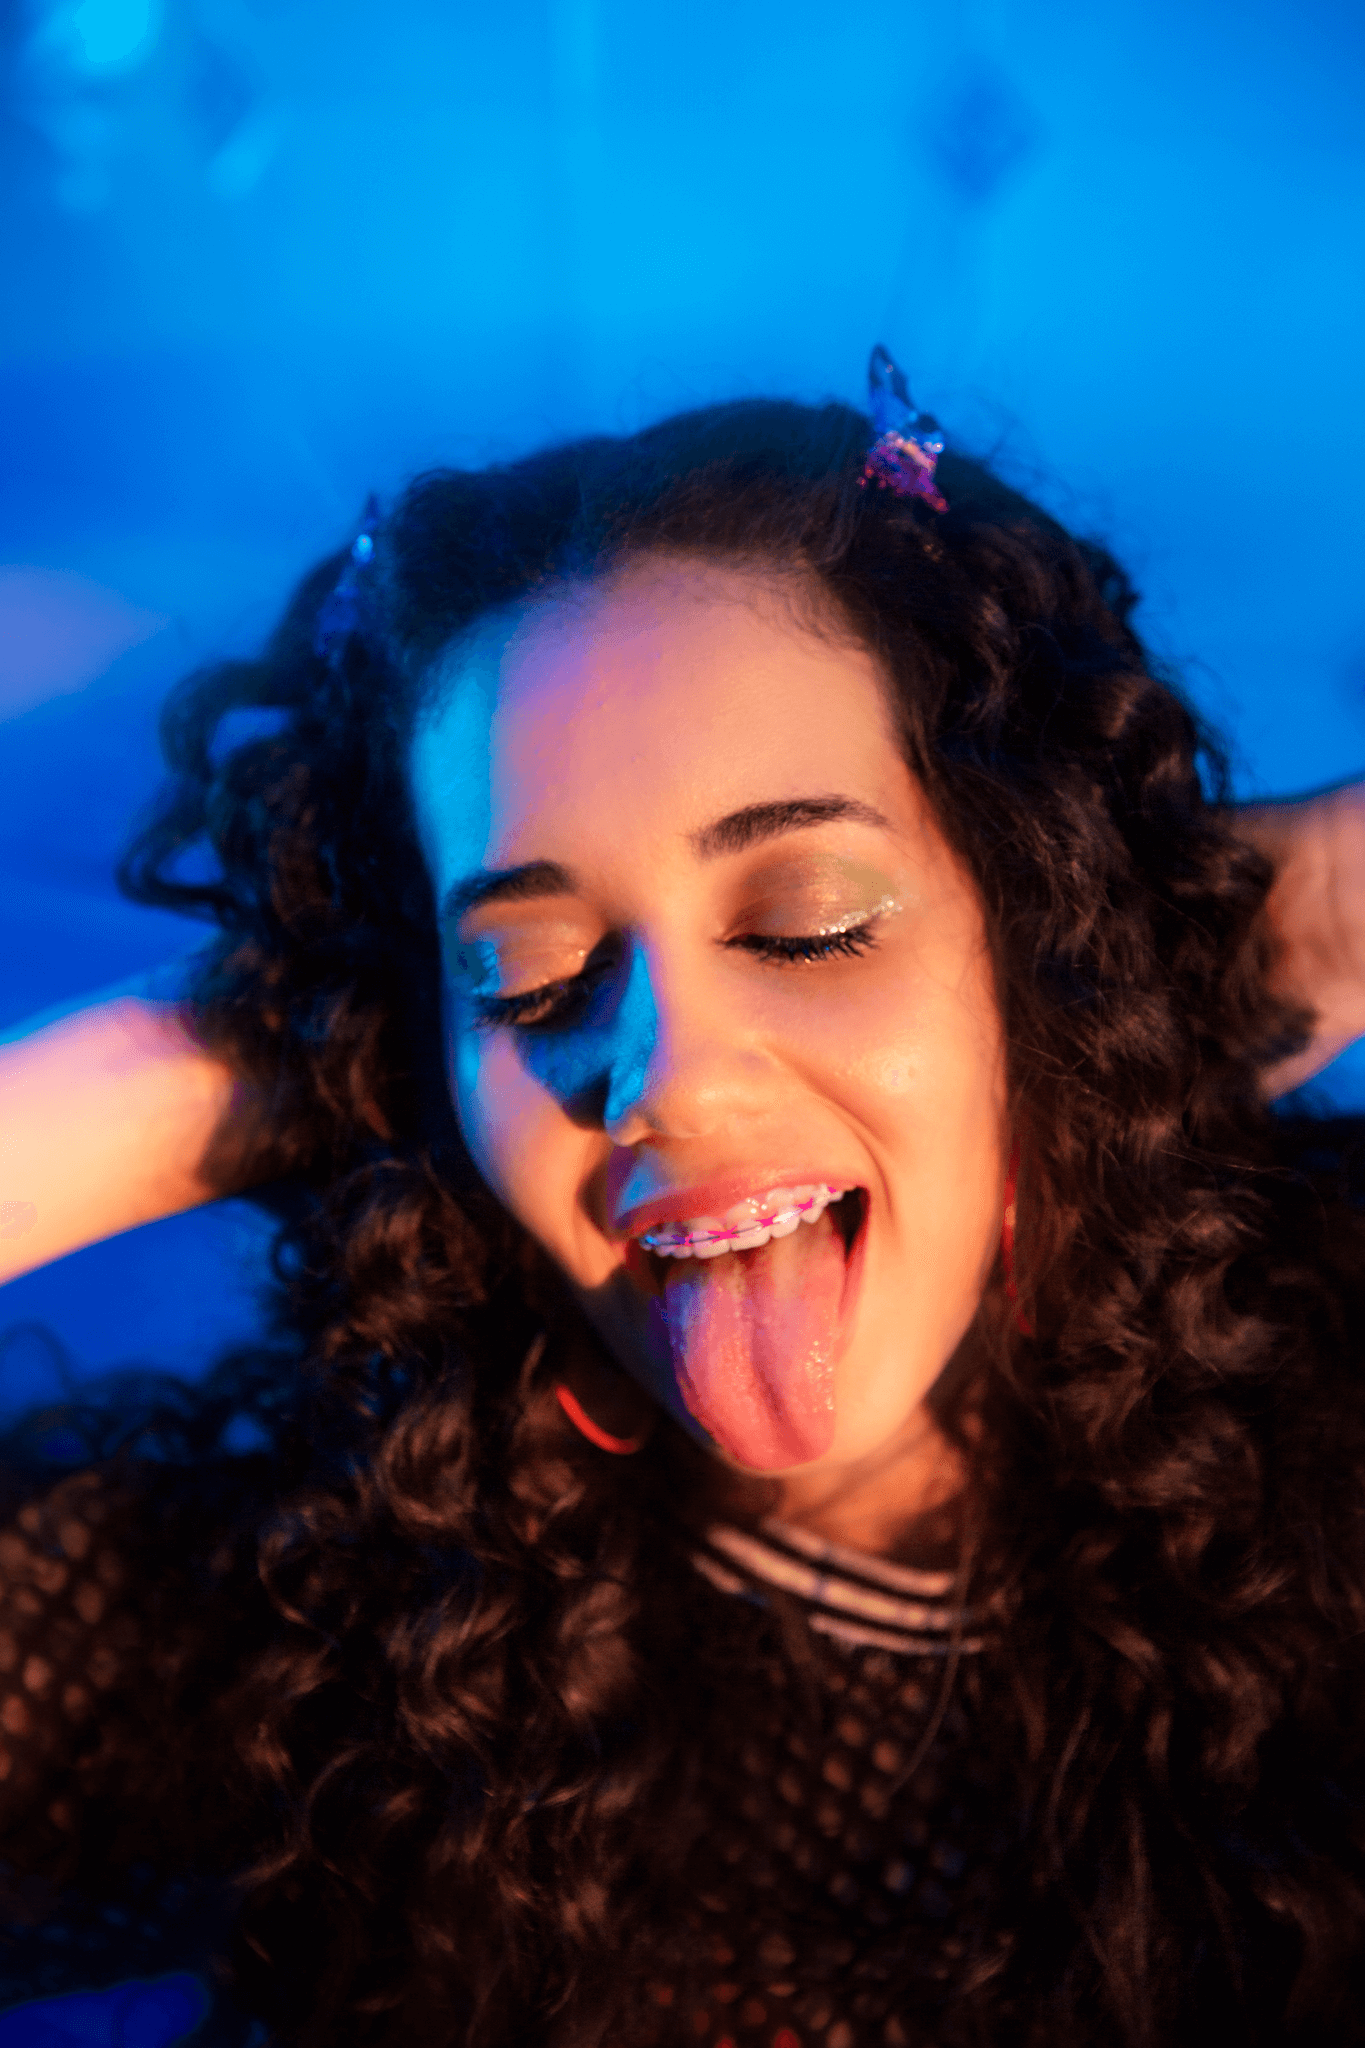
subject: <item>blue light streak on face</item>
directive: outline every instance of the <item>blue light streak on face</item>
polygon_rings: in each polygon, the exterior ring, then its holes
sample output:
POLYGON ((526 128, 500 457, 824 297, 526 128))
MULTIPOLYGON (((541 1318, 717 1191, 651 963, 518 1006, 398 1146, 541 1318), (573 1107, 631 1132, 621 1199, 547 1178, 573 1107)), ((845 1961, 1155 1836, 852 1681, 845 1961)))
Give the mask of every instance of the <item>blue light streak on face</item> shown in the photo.
POLYGON ((583 1016, 564 1029, 519 1033, 519 1052, 526 1069, 567 1110, 581 1117, 585 1112, 608 1129, 619 1123, 644 1092, 658 1037, 658 1010, 644 948, 632 943, 623 957, 622 969, 590 996, 583 1016))

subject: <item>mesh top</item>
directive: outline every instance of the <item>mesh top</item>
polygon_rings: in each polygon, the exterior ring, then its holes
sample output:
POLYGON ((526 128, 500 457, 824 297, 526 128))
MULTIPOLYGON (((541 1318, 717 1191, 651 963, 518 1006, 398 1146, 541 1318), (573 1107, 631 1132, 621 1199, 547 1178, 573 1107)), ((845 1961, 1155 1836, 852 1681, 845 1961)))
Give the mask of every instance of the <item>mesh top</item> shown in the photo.
POLYGON ((976 1652, 981 1646, 970 1611, 952 1605, 955 1577, 951 1572, 926 1570, 890 1563, 769 1518, 754 1533, 718 1523, 707 1530, 704 1546, 694 1553, 693 1563, 719 1590, 764 1604, 765 1589, 775 1587, 797 1603, 812 1630, 845 1646, 878 1648, 901 1654, 940 1656, 950 1651, 976 1652))
MULTIPOLYGON (((127 1568, 117 1553, 100 1539, 109 1508, 93 1475, 81 1475, 58 1488, 46 1501, 22 1508, 15 1527, 0 1534, 0 1781, 6 1813, 16 1816, 41 1796, 55 1764, 78 1745, 80 1732, 92 1717, 98 1698, 114 1685, 125 1662, 136 1657, 143 1642, 135 1602, 129 1599, 127 1568)), ((60 1830, 70 1817, 59 1799, 46 1816, 60 1830)))
MULTIPOLYGON (((144 1566, 136 1520, 93 1473, 80 1473, 25 1507, 0 1535, 0 2010, 28 2000, 191 1967, 211 1976, 225 1947, 229 1909, 224 1887, 216 1881, 193 1885, 158 1868, 153 1850, 165 1842, 180 1788, 161 1767, 172 1748, 157 1722, 170 1691, 171 1667, 158 1629, 155 1575, 144 1566), (111 1735, 126 1749, 129 1724, 147 1762, 125 1811, 89 1826, 83 1810, 89 1777, 111 1735)), ((197 2048, 238 2048, 265 2038, 221 1996, 204 2027, 192 2035, 197 2048)), ((178 1559, 166 1556, 164 1577, 174 1580, 178 1559)), ((213 1811, 206 1801, 201 1811, 206 1835, 213 1811)))
POLYGON ((742 1713, 718 1714, 707 1751, 705 1802, 712 1819, 693 1862, 694 1926, 709 1962, 688 1984, 658 1983, 650 1989, 659 2012, 653 2039, 717 2048, 922 2048, 949 2039, 948 1987, 970 1955, 984 1959, 999 1857, 1008 1849, 997 1823, 989 1758, 973 1739, 980 1644, 968 1611, 953 1606, 954 1575, 893 1565, 770 1520, 753 1533, 714 1525, 693 1560, 707 1580, 728 1595, 728 1623, 752 1675, 742 1713), (772 1608, 774 1592, 787 1608, 787 1634, 744 1626, 742 1603, 772 1608), (813 1637, 807 1658, 791 1654, 792 1619, 813 1637), (964 1660, 960 1672, 946 1668, 953 1650, 964 1660))
MULTIPOLYGON (((702 1795, 709 1818, 689 1870, 686 1963, 643 1984, 628 2048, 890 2048, 948 2040, 946 1986, 984 1939, 984 1904, 1002 1843, 993 1836, 990 1778, 972 1734, 979 1645, 968 1614, 952 1605, 952 1575, 887 1564, 770 1521, 754 1532, 714 1525, 695 1555, 700 1623, 736 1675, 733 1695, 720 1700, 704 1748, 702 1795)), ((138 1573, 110 1542, 110 1509, 93 1474, 67 1479, 0 1536, 0 1816, 11 1859, 7 1933, 0 1941, 0 2008, 22 1999, 204 1962, 220 1929, 200 1901, 147 1873, 141 1894, 108 1909, 52 1916, 25 1870, 77 1870, 79 1825, 69 1792, 117 1695, 155 1685, 157 1652, 138 1573)), ((245 2030, 222 2003, 196 2042, 241 2042, 245 2030)))

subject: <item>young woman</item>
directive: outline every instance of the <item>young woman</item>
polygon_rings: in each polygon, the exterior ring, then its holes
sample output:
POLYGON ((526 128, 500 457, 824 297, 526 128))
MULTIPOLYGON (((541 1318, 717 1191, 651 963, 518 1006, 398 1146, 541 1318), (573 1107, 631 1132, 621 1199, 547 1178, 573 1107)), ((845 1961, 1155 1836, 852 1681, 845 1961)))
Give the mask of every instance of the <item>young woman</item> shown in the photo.
POLYGON ((282 1214, 274 1332, 192 1392, 128 1386, 102 1410, 38 1418, 9 1445, 0 1659, 7 1999, 190 1963, 217 1974, 205 2041, 346 2042, 811 2048, 1360 2039, 1365 1888, 1360 1647, 1365 1616, 1362 1226, 1350 1196, 1354 1129, 1275 1116, 1266 1098, 1360 1030, 1364 981, 1342 909, 1360 831, 1352 797, 1233 818, 1211 743, 1134 638, 1120 569, 961 456, 902 407, 874 442, 857 412, 753 401, 475 474, 435 473, 304 583, 265 654, 191 679, 167 707, 168 798, 125 866, 137 898, 207 912, 219 928, 180 1007, 124 998, 8 1050, 10 1171, 32 1211, 14 1266, 227 1189, 257 1188, 282 1214))

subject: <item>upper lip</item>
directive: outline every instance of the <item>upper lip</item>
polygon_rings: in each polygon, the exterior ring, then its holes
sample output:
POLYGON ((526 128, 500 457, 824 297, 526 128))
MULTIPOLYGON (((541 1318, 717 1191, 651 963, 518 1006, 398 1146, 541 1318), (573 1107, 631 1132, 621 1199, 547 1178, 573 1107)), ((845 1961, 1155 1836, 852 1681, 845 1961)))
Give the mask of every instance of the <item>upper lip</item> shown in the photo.
POLYGON ((620 1189, 609 1197, 608 1212, 611 1235, 623 1238, 637 1238, 666 1223, 678 1223, 702 1216, 718 1215, 740 1201, 755 1198, 774 1188, 823 1185, 846 1188, 855 1184, 850 1178, 804 1167, 734 1171, 664 1191, 628 1208, 618 1208, 620 1189))

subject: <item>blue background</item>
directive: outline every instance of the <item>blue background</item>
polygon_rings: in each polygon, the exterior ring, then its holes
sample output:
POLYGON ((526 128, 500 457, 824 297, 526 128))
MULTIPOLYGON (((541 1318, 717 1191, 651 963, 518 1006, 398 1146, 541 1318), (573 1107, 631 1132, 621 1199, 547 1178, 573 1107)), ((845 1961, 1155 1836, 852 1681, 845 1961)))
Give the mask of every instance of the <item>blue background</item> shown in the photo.
MULTIPOLYGON (((0 1026, 169 958, 196 930, 117 901, 109 870, 131 815, 155 784, 154 710, 168 682, 197 660, 253 645, 298 570, 348 535, 369 487, 391 493, 415 467, 500 457, 581 428, 626 428, 675 408, 751 391, 859 399, 869 344, 885 339, 952 434, 1128 559, 1147 595, 1144 629, 1232 739, 1243 791, 1294 792, 1365 768, 1365 595, 1358 479, 1365 470, 1365 12, 1348 0, 711 0, 397 0, 10 0, 4 9, 0 339, 0 1026)), ((262 1233, 240 1203, 99 1246, 10 1286, 0 1319, 0 1399, 10 1402, 125 1360, 196 1366, 250 1320, 262 1233)), ((1365 1100, 1365 1067, 1349 1054, 1332 1080, 1339 1099, 1365 1100)))

